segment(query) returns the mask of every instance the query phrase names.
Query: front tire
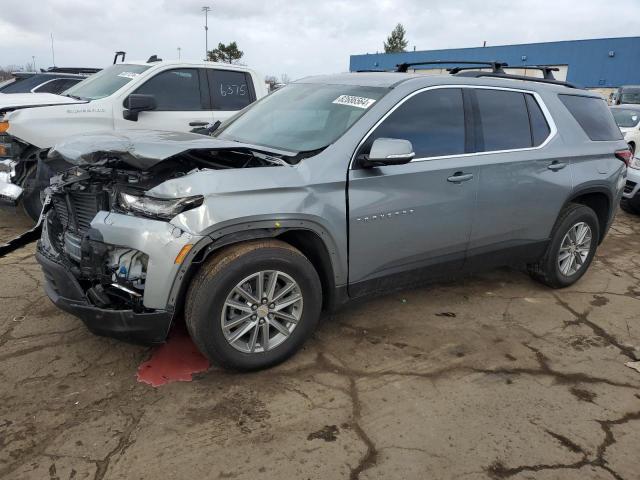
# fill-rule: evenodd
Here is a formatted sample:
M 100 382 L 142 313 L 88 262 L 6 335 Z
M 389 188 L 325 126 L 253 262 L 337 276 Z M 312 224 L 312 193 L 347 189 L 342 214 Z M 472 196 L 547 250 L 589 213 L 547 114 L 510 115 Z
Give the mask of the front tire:
M 187 293 L 185 313 L 186 324 L 192 338 L 198 347 L 213 363 L 235 370 L 253 370 L 266 368 L 278 364 L 293 355 L 313 333 L 319 319 L 322 302 L 322 288 L 317 272 L 307 258 L 295 248 L 279 240 L 259 240 L 229 246 L 214 254 L 194 277 Z
M 538 263 L 529 266 L 529 272 L 533 278 L 553 288 L 562 288 L 570 286 L 579 280 L 589 268 L 595 254 L 600 236 L 598 217 L 592 209 L 584 205 L 578 204 L 569 204 L 560 214 L 551 234 L 551 240 L 543 257 Z

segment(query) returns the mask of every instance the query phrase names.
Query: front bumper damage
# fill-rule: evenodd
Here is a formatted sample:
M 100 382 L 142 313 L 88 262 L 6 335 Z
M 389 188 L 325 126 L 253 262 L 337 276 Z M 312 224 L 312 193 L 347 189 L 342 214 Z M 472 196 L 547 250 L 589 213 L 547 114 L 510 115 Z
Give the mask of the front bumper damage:
M 54 304 L 59 308 L 81 319 L 90 331 L 96 335 L 107 336 L 147 344 L 162 343 L 166 338 L 172 319 L 172 315 L 169 311 L 159 310 L 147 312 L 135 312 L 131 309 L 123 310 L 104 309 L 91 304 L 77 279 L 62 265 L 56 262 L 47 256 L 39 249 L 35 255 L 43 270 L 45 278 L 45 292 Z
M 168 299 L 180 266 L 174 263 L 174 259 L 185 245 L 197 242 L 200 238 L 183 231 L 167 222 L 143 218 L 112 212 L 100 211 L 91 222 L 91 228 L 79 247 L 82 258 L 80 262 L 74 261 L 73 257 L 58 250 L 50 239 L 47 221 L 43 222 L 43 230 L 36 257 L 44 272 L 46 293 L 55 305 L 81 319 L 94 334 L 147 344 L 160 343 L 166 339 L 174 314 L 174 308 Z M 146 276 L 142 289 L 135 292 L 130 283 L 120 280 L 117 274 L 96 281 L 95 275 L 87 275 L 87 264 L 104 265 L 104 260 L 90 258 L 98 252 L 104 252 L 111 248 L 126 249 L 144 252 L 146 263 Z M 132 305 L 110 304 L 100 300 L 107 298 L 100 286 L 117 289 L 122 296 L 130 292 L 137 303 Z

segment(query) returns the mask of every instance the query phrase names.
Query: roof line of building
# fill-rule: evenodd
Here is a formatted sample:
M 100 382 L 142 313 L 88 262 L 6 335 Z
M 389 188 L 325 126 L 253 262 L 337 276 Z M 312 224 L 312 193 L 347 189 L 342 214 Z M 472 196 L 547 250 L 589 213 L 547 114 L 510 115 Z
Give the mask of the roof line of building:
M 373 53 L 369 52 L 358 54 L 352 54 L 352 56 L 365 55 L 403 55 L 409 53 L 436 52 L 455 50 L 477 49 L 488 48 L 511 47 L 521 47 L 534 45 L 555 44 L 562 44 L 586 42 L 599 41 L 636 39 L 640 39 L 640 36 L 621 36 L 619 37 L 583 38 L 585 39 L 564 40 L 550 41 L 509 44 L 463 47 L 440 48 L 429 50 L 408 50 L 410 51 L 392 53 L 378 52 Z

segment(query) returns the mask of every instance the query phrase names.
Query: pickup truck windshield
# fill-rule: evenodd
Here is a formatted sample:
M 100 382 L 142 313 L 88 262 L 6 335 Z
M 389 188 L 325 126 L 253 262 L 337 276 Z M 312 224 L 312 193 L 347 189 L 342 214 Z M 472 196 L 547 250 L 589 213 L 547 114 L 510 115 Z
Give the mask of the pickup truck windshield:
M 77 97 L 82 99 L 95 100 L 109 96 L 118 90 L 140 74 L 151 67 L 146 65 L 124 64 L 116 64 L 101 71 L 63 92 L 62 95 Z
M 221 126 L 214 136 L 223 139 L 296 152 L 305 152 L 317 150 L 328 146 L 341 136 L 389 90 L 385 88 L 346 85 L 298 84 L 291 84 L 273 93 L 245 110 Z

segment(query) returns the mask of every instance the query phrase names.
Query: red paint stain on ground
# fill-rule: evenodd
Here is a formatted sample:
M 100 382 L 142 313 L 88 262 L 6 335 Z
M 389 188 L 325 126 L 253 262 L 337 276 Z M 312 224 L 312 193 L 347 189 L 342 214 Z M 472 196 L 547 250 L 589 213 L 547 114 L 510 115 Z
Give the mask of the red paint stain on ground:
M 176 325 L 169 335 L 167 342 L 154 350 L 150 359 L 144 362 L 138 367 L 137 380 L 155 387 L 178 381 L 191 381 L 193 374 L 205 371 L 209 368 L 209 361 L 200 353 L 188 334 L 184 326 Z

